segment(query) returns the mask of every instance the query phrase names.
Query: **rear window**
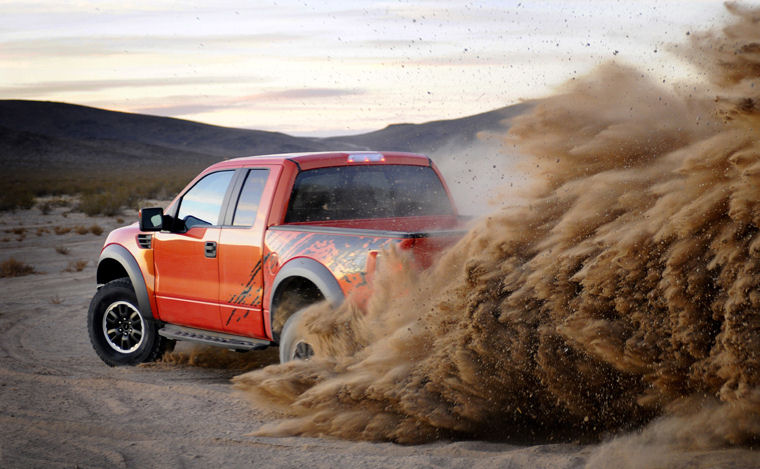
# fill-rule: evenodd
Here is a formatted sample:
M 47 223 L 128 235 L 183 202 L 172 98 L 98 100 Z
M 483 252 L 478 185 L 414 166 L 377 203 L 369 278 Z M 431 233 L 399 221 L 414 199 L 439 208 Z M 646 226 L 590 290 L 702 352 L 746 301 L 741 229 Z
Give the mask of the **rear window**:
M 379 165 L 375 166 L 361 165 L 323 168 L 304 171 L 297 176 L 285 221 L 289 223 L 294 222 L 381 218 L 441 215 L 453 215 L 453 208 L 440 180 L 432 168 L 425 166 Z

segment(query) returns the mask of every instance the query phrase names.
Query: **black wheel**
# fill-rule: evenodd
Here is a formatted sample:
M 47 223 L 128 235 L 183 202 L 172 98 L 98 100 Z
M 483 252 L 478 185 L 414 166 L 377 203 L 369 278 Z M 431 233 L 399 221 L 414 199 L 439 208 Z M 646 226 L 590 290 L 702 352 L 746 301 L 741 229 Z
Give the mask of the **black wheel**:
M 304 308 L 291 315 L 283 326 L 279 344 L 280 363 L 283 363 L 294 360 L 308 360 L 315 354 L 312 345 L 307 342 L 300 332 L 298 326 L 302 319 Z
M 91 301 L 88 314 L 88 332 L 93 347 L 100 358 L 109 366 L 132 365 L 157 360 L 172 344 L 157 333 L 158 327 L 154 320 L 143 315 L 139 309 L 136 296 L 128 278 L 121 278 L 110 282 L 99 289 Z

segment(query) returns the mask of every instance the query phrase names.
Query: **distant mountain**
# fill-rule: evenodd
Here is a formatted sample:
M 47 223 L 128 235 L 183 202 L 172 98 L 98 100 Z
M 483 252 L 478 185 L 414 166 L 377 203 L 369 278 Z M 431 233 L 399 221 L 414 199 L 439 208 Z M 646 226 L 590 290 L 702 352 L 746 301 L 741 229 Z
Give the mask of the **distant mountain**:
M 471 144 L 477 140 L 477 134 L 484 131 L 506 131 L 509 119 L 521 114 L 531 107 L 532 103 L 526 102 L 467 117 L 455 119 L 434 121 L 421 124 L 393 124 L 381 130 L 364 134 L 322 139 L 336 147 L 346 147 L 346 144 L 352 145 L 347 149 L 356 148 L 366 148 L 378 150 L 392 150 L 418 152 L 428 154 L 432 154 L 443 148 L 452 146 L 461 147 Z
M 397 124 L 378 131 L 359 135 L 324 138 L 305 138 L 274 132 L 223 127 L 179 119 L 111 111 L 66 103 L 16 100 L 0 100 L 0 162 L 13 180 L 20 183 L 41 172 L 54 175 L 60 172 L 70 175 L 77 173 L 109 174 L 114 171 L 149 172 L 158 168 L 168 169 L 181 167 L 186 173 L 194 173 L 206 166 L 221 159 L 247 155 L 310 151 L 366 149 L 410 151 L 432 153 L 453 143 L 466 145 L 476 141 L 478 132 L 505 130 L 505 120 L 525 111 L 531 104 L 519 104 L 464 118 L 417 124 Z
M 0 126 L 0 159 L 5 170 L 21 170 L 46 172 L 57 171 L 84 171 L 102 167 L 103 169 L 145 165 L 153 168 L 159 161 L 163 167 L 175 164 L 207 164 L 210 159 L 208 154 L 169 148 L 158 145 L 129 141 L 122 141 L 107 139 L 80 139 L 65 137 L 58 137 L 27 131 L 10 129 Z
M 315 139 L 293 137 L 282 133 L 222 127 L 179 119 L 111 111 L 66 103 L 12 100 L 1 100 L 0 105 L 0 127 L 68 140 L 101 142 L 108 141 L 138 143 L 222 157 L 238 156 L 261 153 L 307 151 L 327 148 Z

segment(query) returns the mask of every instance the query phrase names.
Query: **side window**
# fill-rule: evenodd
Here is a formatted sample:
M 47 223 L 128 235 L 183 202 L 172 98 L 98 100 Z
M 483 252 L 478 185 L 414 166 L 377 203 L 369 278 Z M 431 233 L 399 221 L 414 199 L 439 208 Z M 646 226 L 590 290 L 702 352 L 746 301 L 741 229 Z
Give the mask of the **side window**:
M 251 169 L 247 175 L 238 200 L 233 219 L 233 226 L 253 226 L 255 222 L 260 202 L 269 174 L 269 170 L 265 169 Z
M 184 195 L 180 203 L 178 214 L 178 218 L 184 220 L 187 228 L 200 225 L 216 225 L 219 221 L 219 217 L 225 194 L 235 171 L 221 171 L 209 174 L 201 179 L 189 190 Z

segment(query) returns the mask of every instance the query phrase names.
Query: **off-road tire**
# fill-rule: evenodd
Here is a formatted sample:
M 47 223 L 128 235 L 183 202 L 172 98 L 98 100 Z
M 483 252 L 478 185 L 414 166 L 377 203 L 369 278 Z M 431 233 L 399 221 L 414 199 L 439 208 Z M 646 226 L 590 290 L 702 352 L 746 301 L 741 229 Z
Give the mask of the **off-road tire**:
M 297 325 L 302 319 L 303 314 L 306 308 L 303 308 L 290 316 L 283 326 L 279 343 L 279 349 L 280 363 L 283 363 L 294 360 L 307 360 L 314 354 L 312 346 L 300 336 Z
M 154 361 L 161 357 L 164 351 L 170 349 L 174 343 L 158 334 L 158 323 L 151 318 L 147 317 L 140 311 L 134 290 L 128 278 L 120 278 L 107 283 L 99 289 L 93 298 L 89 307 L 87 324 L 91 343 L 98 356 L 109 366 L 135 365 L 140 363 Z

